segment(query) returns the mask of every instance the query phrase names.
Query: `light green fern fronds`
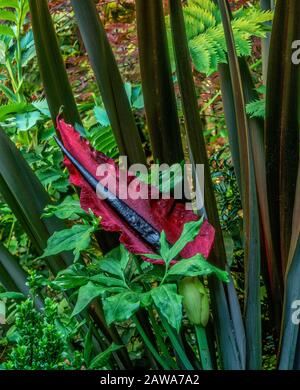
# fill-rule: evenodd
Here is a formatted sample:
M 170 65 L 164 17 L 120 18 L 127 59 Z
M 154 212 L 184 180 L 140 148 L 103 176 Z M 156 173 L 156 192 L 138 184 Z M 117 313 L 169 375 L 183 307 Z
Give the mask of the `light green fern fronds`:
M 246 111 L 248 115 L 252 118 L 260 118 L 264 119 L 265 117 L 265 106 L 266 102 L 265 99 L 258 99 L 247 104 L 246 107 Z
M 197 70 L 208 75 L 217 70 L 217 64 L 227 62 L 226 58 L 227 50 L 220 13 L 218 8 L 212 0 L 189 0 L 187 5 L 183 9 L 189 46 L 192 60 Z M 265 37 L 269 27 L 265 23 L 271 21 L 273 17 L 273 13 L 269 11 L 261 11 L 259 8 L 253 7 L 242 8 L 233 14 L 232 27 L 238 56 L 247 56 L 251 54 L 251 36 Z M 174 64 L 174 56 L 172 48 L 172 44 L 169 17 L 166 21 L 172 64 Z

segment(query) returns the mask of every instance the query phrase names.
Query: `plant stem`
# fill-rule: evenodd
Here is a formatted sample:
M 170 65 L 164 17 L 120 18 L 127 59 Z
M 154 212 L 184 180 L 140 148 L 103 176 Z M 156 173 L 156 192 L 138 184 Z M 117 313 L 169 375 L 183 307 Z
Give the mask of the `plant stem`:
M 205 328 L 200 325 L 195 325 L 195 330 L 198 346 L 202 367 L 205 370 L 213 370 L 213 368 L 210 354 L 207 339 Z
M 153 313 L 152 307 L 147 309 L 148 312 L 150 321 L 153 329 L 154 335 L 155 335 L 157 344 L 164 356 L 164 357 L 168 359 L 168 362 L 172 368 L 176 368 L 176 365 L 170 354 L 161 334 L 161 330 L 157 323 Z M 140 274 L 143 274 L 143 271 L 137 257 L 135 255 L 134 257 L 134 261 L 138 270 Z M 149 291 L 151 287 L 146 283 L 142 282 L 145 291 Z
M 154 333 L 156 337 L 157 343 L 164 357 L 168 359 L 168 364 L 174 369 L 176 368 L 176 364 L 174 360 L 173 360 L 163 339 L 161 334 L 161 330 L 156 321 L 151 308 L 148 309 L 148 310 L 150 321 L 152 325 Z
M 160 314 L 160 318 L 163 325 L 170 339 L 172 344 L 178 355 L 185 369 L 190 370 L 194 370 L 194 368 L 190 362 L 186 354 L 182 345 L 178 338 L 178 336 L 175 332 L 173 328 L 169 325 L 168 321 Z
M 154 347 L 144 330 L 136 316 L 133 316 L 132 319 L 135 324 L 137 329 L 145 343 L 148 349 L 152 354 L 157 361 L 164 369 L 169 370 L 170 368 L 167 363 L 166 364 L 157 351 Z
M 24 5 L 24 1 L 20 1 L 20 7 L 18 15 L 17 27 L 16 34 L 16 56 L 17 76 L 18 83 L 17 94 L 20 101 L 21 99 L 21 95 L 20 91 L 22 83 L 22 66 L 21 62 L 22 58 L 21 53 L 22 53 L 21 48 L 21 36 L 22 24 Z

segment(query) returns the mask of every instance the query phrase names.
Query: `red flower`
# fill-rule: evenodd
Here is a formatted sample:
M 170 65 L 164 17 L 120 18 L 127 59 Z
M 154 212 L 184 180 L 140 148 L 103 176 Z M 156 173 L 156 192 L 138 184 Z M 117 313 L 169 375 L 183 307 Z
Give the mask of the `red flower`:
M 153 253 L 153 249 L 131 228 L 127 221 L 118 215 L 108 203 L 108 202 L 99 198 L 96 193 L 72 164 L 66 156 L 64 162 L 70 173 L 70 182 L 76 186 L 81 188 L 80 200 L 81 206 L 85 211 L 92 210 L 95 215 L 101 217 L 101 225 L 104 230 L 120 233 L 120 242 L 131 252 L 135 254 L 148 253 Z M 129 197 L 130 198 L 121 200 L 137 213 L 155 229 L 160 232 L 164 229 L 168 242 L 172 244 L 176 242 L 180 236 L 185 223 L 200 218 L 190 210 L 186 210 L 184 204 L 177 202 L 173 198 L 169 199 L 133 199 Z M 127 173 L 127 183 L 119 182 L 119 178 L 120 170 L 113 160 L 92 148 L 87 140 L 83 139 L 80 135 L 72 126 L 65 123 L 63 119 L 58 119 L 57 124 L 64 146 L 79 163 L 99 182 L 106 186 L 107 184 L 107 175 L 99 173 L 98 165 L 105 164 L 110 178 L 116 180 L 117 186 L 115 195 L 119 196 L 118 186 L 124 190 L 124 185 L 128 186 L 137 182 L 137 178 Z M 189 258 L 199 253 L 207 258 L 213 246 L 215 230 L 207 221 L 204 221 L 199 234 L 193 242 L 187 244 L 180 254 L 182 258 Z M 153 188 L 146 184 L 139 181 L 137 191 L 150 193 Z M 150 260 L 154 263 L 161 263 L 161 261 Z

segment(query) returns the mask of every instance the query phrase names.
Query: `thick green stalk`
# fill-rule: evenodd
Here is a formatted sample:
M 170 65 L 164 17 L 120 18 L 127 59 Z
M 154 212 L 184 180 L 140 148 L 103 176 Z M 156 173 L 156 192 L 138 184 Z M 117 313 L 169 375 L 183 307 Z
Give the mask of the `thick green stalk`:
M 145 163 L 146 161 L 140 137 L 131 109 L 119 70 L 103 26 L 98 14 L 94 0 L 73 0 L 71 1 L 88 56 L 95 75 L 108 116 L 110 120 L 112 129 L 117 142 L 120 153 L 127 156 L 130 164 L 137 163 Z
M 185 369 L 190 370 L 194 370 L 194 368 L 190 362 L 179 339 L 179 335 L 176 332 L 169 324 L 162 314 L 160 314 L 160 317 L 162 324 L 166 331 L 169 337 L 174 349 L 176 352 L 179 358 Z
M 136 0 L 137 25 L 139 54 L 142 82 L 143 91 L 147 121 L 151 142 L 154 159 L 158 159 L 161 163 L 171 164 L 180 162 L 184 159 L 180 132 L 180 128 L 178 116 L 167 43 L 165 24 L 163 8 L 161 0 Z
M 76 105 L 75 101 L 68 78 L 63 59 L 61 54 L 54 27 L 48 7 L 48 0 L 29 0 L 32 26 L 34 37 L 39 68 L 49 107 L 54 125 L 56 122 L 56 118 L 62 106 L 64 107 L 63 111 L 63 115 L 67 122 L 72 124 L 81 123 L 80 117 Z
M 153 356 L 157 361 L 164 369 L 169 370 L 170 368 L 169 366 L 159 354 L 148 337 L 143 328 L 139 322 L 136 316 L 133 317 L 133 322 L 135 323 L 136 327 L 142 338 L 146 346 Z
M 197 341 L 202 367 L 205 370 L 213 370 L 213 367 L 210 355 L 206 333 L 206 332 L 205 328 L 200 325 L 196 325 L 198 326 L 195 326 L 195 330 Z
M 160 349 L 162 353 L 162 357 L 166 359 L 167 359 L 169 367 L 175 370 L 176 366 L 176 365 L 169 353 L 167 345 L 165 343 L 161 334 L 161 330 L 155 319 L 152 309 L 150 308 L 148 311 L 150 321 L 153 328 L 157 343 L 157 344 Z

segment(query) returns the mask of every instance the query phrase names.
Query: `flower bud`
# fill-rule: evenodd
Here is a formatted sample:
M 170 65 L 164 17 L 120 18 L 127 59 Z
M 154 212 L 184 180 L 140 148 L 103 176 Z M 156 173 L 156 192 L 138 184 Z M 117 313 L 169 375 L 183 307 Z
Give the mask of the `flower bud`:
M 204 286 L 197 277 L 186 277 L 179 282 L 179 292 L 183 297 L 183 306 L 186 312 L 188 318 L 192 324 L 196 325 L 200 325 L 204 327 L 207 325 L 209 318 L 209 300 Z

